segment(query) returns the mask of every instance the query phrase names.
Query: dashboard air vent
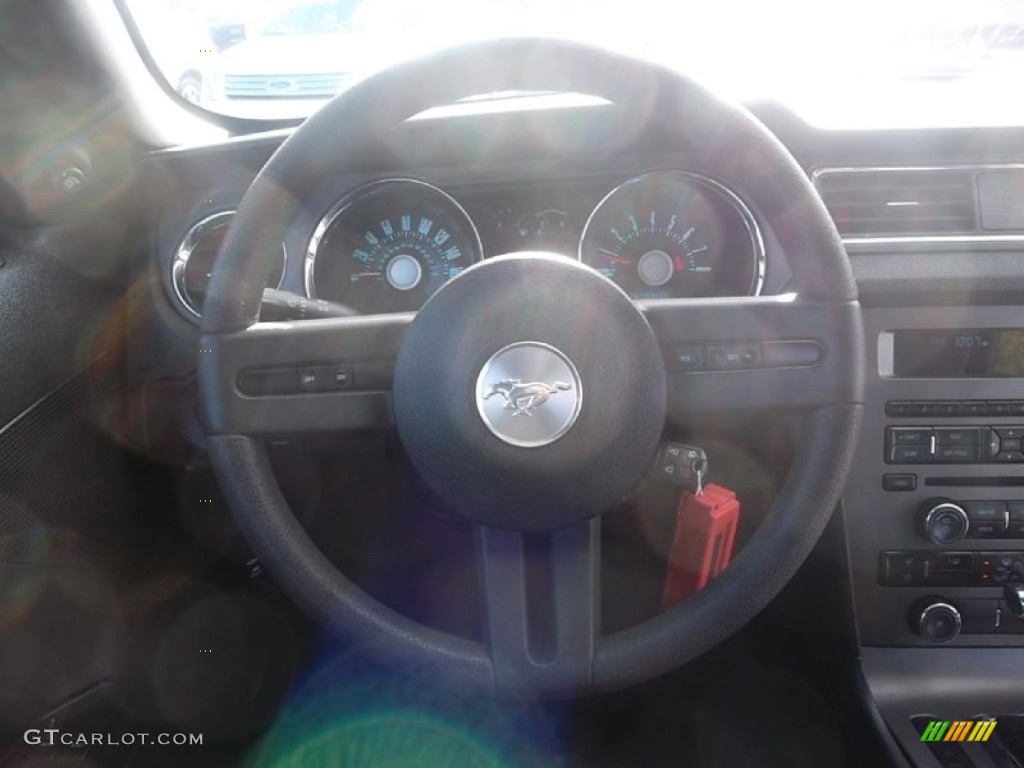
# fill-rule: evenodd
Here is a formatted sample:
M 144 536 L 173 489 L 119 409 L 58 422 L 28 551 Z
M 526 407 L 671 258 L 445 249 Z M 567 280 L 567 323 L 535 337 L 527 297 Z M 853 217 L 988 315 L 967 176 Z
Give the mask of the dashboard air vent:
M 816 185 L 841 235 L 847 237 L 936 235 L 974 232 L 977 226 L 974 178 L 969 170 L 825 170 L 816 175 Z

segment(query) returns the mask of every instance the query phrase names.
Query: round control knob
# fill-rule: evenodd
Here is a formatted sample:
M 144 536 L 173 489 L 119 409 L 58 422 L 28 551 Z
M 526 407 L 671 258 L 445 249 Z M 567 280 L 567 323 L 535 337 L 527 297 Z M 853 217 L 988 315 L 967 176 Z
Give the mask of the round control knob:
M 947 499 L 932 499 L 924 503 L 919 512 L 919 532 L 932 543 L 941 545 L 950 544 L 961 539 L 967 534 L 969 527 L 969 518 L 963 507 Z
M 955 606 L 937 597 L 930 597 L 916 603 L 910 615 L 912 628 L 922 638 L 932 642 L 941 643 L 949 642 L 958 636 L 962 625 L 960 613 Z

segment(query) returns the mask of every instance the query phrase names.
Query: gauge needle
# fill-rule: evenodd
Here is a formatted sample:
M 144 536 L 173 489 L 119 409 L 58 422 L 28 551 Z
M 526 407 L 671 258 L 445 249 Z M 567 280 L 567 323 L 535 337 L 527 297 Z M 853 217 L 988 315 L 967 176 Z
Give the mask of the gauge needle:
M 679 256 L 675 256 L 673 259 L 676 271 L 680 272 L 684 270 L 684 265 L 683 261 Z
M 599 252 L 603 254 L 606 260 L 617 263 L 627 265 L 632 264 L 629 260 L 605 249 L 599 249 Z

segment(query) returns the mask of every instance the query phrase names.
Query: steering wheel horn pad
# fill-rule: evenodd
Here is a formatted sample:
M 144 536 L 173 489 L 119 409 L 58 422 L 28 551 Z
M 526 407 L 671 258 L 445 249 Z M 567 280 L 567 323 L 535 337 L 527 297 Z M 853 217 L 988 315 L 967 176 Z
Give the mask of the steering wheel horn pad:
M 442 287 L 426 304 L 409 327 L 397 360 L 392 393 L 397 430 L 411 461 L 433 490 L 467 518 L 502 529 L 524 531 L 552 530 L 580 522 L 608 510 L 632 488 L 652 462 L 665 420 L 666 378 L 660 350 L 645 316 L 617 285 L 575 261 L 551 254 L 523 253 L 494 258 L 473 266 Z M 500 434 L 501 426 L 486 423 L 481 412 L 482 398 L 491 413 L 500 413 L 509 433 L 540 429 L 534 446 Z M 543 430 L 547 410 L 563 409 L 574 402 L 579 406 L 561 435 Z M 529 355 L 544 360 L 548 370 L 558 371 L 550 381 L 530 381 Z M 503 355 L 512 360 L 488 377 L 492 363 Z

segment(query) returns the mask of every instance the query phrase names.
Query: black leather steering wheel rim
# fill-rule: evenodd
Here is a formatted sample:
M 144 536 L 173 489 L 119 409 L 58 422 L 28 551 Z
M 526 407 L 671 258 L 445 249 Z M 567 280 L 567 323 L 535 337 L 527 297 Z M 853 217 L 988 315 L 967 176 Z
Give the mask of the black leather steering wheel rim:
M 656 676 L 705 652 L 747 622 L 787 583 L 816 543 L 837 502 L 852 459 L 861 414 L 864 350 L 856 288 L 844 249 L 826 211 L 801 168 L 775 137 L 744 109 L 726 103 L 670 70 L 578 43 L 529 39 L 493 41 L 456 48 L 381 72 L 338 96 L 288 138 L 261 171 L 242 201 L 215 266 L 204 309 L 199 370 L 200 398 L 207 429 L 210 457 L 238 523 L 259 556 L 292 597 L 335 632 L 357 640 L 368 651 L 386 660 L 467 683 L 566 695 L 625 686 Z M 546 670 L 542 663 L 522 678 L 502 672 L 494 648 L 433 630 L 401 616 L 362 592 L 328 561 L 295 518 L 279 490 L 261 441 L 233 426 L 226 394 L 234 385 L 226 361 L 229 341 L 253 335 L 262 289 L 272 264 L 267 257 L 308 195 L 328 175 L 343 172 L 388 130 L 427 108 L 479 93 L 510 90 L 583 92 L 628 105 L 640 115 L 669 116 L 692 144 L 726 156 L 747 175 L 744 193 L 770 224 L 790 260 L 798 302 L 791 311 L 783 301 L 697 303 L 695 311 L 750 314 L 753 319 L 787 313 L 779 328 L 811 323 L 827 354 L 811 382 L 821 383 L 807 400 L 785 389 L 803 373 L 764 374 L 778 403 L 803 409 L 803 431 L 789 478 L 759 530 L 722 576 L 676 608 L 636 627 L 601 639 L 584 663 Z M 681 323 L 668 305 L 651 307 L 647 317 L 662 342 L 678 337 Z M 344 327 L 357 330 L 372 320 L 357 317 Z M 722 397 L 744 384 L 732 379 Z M 686 385 L 699 394 L 702 382 L 687 380 Z

